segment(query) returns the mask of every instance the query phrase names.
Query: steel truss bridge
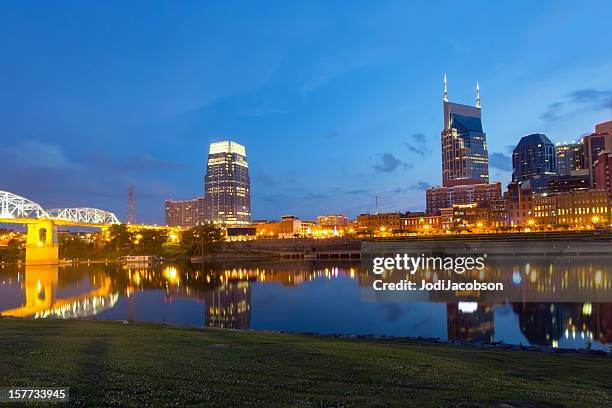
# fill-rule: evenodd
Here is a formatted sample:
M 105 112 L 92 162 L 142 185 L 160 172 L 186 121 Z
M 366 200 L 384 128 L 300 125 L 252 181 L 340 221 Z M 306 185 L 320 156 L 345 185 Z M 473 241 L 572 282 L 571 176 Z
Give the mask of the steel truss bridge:
M 102 228 L 121 223 L 113 212 L 92 208 L 65 208 L 45 210 L 42 206 L 28 199 L 6 191 L 0 191 L 0 224 L 26 224 L 28 229 L 26 244 L 26 264 L 33 265 L 58 264 L 57 225 L 68 226 Z

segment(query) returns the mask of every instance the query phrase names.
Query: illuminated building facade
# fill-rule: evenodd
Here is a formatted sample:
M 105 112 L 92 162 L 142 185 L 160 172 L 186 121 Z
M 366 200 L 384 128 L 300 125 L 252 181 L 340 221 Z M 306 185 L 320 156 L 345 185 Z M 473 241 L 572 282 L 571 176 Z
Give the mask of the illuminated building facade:
M 574 172 L 585 168 L 584 159 L 584 146 L 582 142 L 575 142 L 571 143 L 557 144 L 555 148 L 557 160 L 557 172 L 559 176 L 570 176 Z
M 556 196 L 544 194 L 535 194 L 532 198 L 532 210 L 534 223 L 543 226 L 551 226 L 556 224 L 557 222 Z
M 428 215 L 424 213 L 408 213 L 400 215 L 400 227 L 403 232 L 432 232 L 439 231 L 442 227 L 441 216 L 437 215 Z
M 504 194 L 507 210 L 507 225 L 513 227 L 527 225 L 532 218 L 533 205 L 532 198 L 533 198 L 529 183 L 512 182 L 508 185 L 507 190 Z
M 250 224 L 251 219 L 250 180 L 245 146 L 232 141 L 223 141 L 210 144 L 204 187 L 206 203 L 206 219 L 215 223 L 231 226 Z
M 595 184 L 594 175 L 594 170 L 595 162 L 598 158 L 599 153 L 602 151 L 612 151 L 612 121 L 596 124 L 594 133 L 584 136 L 583 140 L 585 156 L 585 167 L 590 171 L 590 184 L 593 188 Z
M 204 197 L 199 197 L 194 199 L 184 200 L 171 200 L 169 199 L 164 201 L 165 213 L 165 224 L 169 226 L 188 227 L 194 226 L 205 221 L 205 211 L 206 209 Z
M 254 222 L 253 225 L 256 229 L 258 238 L 279 238 L 284 239 L 297 237 L 301 235 L 301 221 L 294 216 L 290 215 L 282 216 L 280 221 L 264 221 Z
M 400 218 L 400 213 L 379 213 L 377 214 L 360 214 L 357 218 L 358 228 L 360 232 L 368 233 L 383 232 L 399 231 L 401 227 Z
M 448 101 L 446 74 L 444 80 L 444 96 L 443 100 L 444 118 L 444 126 L 441 134 L 443 186 L 447 187 L 452 186 L 470 184 L 480 184 L 489 182 L 488 163 L 488 151 L 486 137 L 482 127 L 479 88 L 477 83 L 477 93 L 476 106 L 472 106 L 453 103 Z
M 609 194 L 603 190 L 590 190 L 584 191 L 556 194 L 557 224 L 567 225 L 576 228 L 589 228 L 598 225 L 605 225 L 609 221 L 610 207 L 610 201 Z
M 345 215 L 335 214 L 330 215 L 325 215 L 317 216 L 317 225 L 323 228 L 346 228 L 349 224 L 349 218 Z
M 446 222 L 445 226 L 449 229 L 456 229 L 477 230 L 481 228 L 485 228 L 490 226 L 490 209 L 488 206 L 484 207 L 480 207 L 475 204 L 465 204 L 461 205 L 454 205 L 448 210 L 452 210 L 448 212 L 445 211 L 446 218 Z M 450 221 L 447 217 L 450 216 Z
M 574 171 L 571 173 L 575 175 L 553 177 L 548 180 L 548 193 L 556 193 L 576 191 L 588 190 L 590 185 L 589 176 L 588 171 L 583 175 L 576 174 L 583 171 Z
M 480 206 L 485 206 L 494 201 L 502 199 L 501 185 L 500 181 L 489 184 L 481 184 L 459 185 L 451 187 L 434 187 L 426 189 L 426 210 L 427 214 L 434 215 L 440 214 L 440 210 L 444 208 L 449 208 L 454 205 L 473 204 L 477 204 Z
M 598 154 L 597 159 L 594 164 L 594 187 L 600 190 L 604 190 L 610 195 L 612 195 L 612 188 L 610 178 L 610 173 L 612 169 L 612 151 L 603 151 Z
M 521 138 L 518 144 L 513 150 L 512 161 L 513 169 L 512 180 L 516 182 L 529 182 L 533 192 L 548 192 L 548 183 L 551 178 L 557 176 L 557 160 L 555 146 L 544 134 L 531 134 Z

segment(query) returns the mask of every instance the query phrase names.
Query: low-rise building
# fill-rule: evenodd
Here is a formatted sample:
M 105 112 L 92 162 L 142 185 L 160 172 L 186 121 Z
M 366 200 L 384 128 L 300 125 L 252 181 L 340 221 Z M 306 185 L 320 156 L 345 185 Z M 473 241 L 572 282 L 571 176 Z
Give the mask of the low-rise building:
M 478 184 L 460 185 L 449 187 L 434 187 L 426 189 L 426 210 L 427 214 L 439 215 L 442 208 L 450 208 L 454 205 L 475 204 L 482 206 L 488 205 L 492 201 L 502 199 L 501 182 L 487 184 Z
M 610 220 L 610 195 L 604 190 L 590 190 L 577 192 L 563 193 L 556 195 L 557 224 L 567 226 L 578 229 L 591 228 L 600 225 L 606 225 Z
M 412 213 L 400 214 L 400 228 L 402 232 L 436 232 L 442 229 L 441 215 L 428 215 L 423 212 L 414 212 Z
M 301 221 L 294 216 L 289 215 L 281 217 L 281 221 L 261 221 L 253 223 L 253 225 L 256 229 L 258 238 L 295 238 L 300 236 L 301 232 Z
M 532 193 L 529 182 L 510 182 L 507 190 L 504 195 L 507 209 L 507 225 L 511 227 L 520 227 L 526 225 L 532 224 L 536 221 L 533 220 L 533 210 Z
M 323 215 L 317 216 L 317 225 L 322 228 L 329 228 L 334 229 L 335 226 L 338 229 L 342 228 L 346 228 L 349 224 L 349 219 L 346 215 L 336 214 L 331 214 L 329 215 Z
M 389 232 L 398 231 L 401 229 L 400 222 L 400 213 L 380 213 L 376 214 L 360 214 L 357 219 L 358 227 L 359 231 L 363 233 L 368 233 Z
M 549 228 L 553 226 L 557 223 L 556 199 L 556 195 L 540 194 L 535 194 L 532 199 L 533 211 L 533 220 L 535 225 L 541 226 Z

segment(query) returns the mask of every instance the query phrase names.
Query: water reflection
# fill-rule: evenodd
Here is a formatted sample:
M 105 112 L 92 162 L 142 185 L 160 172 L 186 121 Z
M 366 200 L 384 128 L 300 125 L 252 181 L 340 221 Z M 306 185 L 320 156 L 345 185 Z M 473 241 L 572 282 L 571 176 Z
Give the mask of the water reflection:
M 602 302 L 610 297 L 612 278 L 608 260 L 583 258 L 572 263 L 535 259 L 519 264 L 516 260 L 496 261 L 485 272 L 465 278 L 507 282 L 511 289 L 504 298 L 478 293 L 453 293 L 451 300 L 433 291 L 420 302 L 363 302 L 362 292 L 370 288 L 374 277 L 356 264 L 343 263 L 285 262 L 234 265 L 214 264 L 182 265 L 162 265 L 152 268 L 141 267 L 129 268 L 115 264 L 99 264 L 59 267 L 0 267 L 0 316 L 40 318 L 90 318 L 149 321 L 240 329 L 262 329 L 332 333 L 377 334 L 438 337 L 450 340 L 486 342 L 494 341 L 564 347 L 584 347 L 588 340 L 597 348 L 605 348 L 612 344 L 612 302 Z M 423 271 L 421 277 L 430 281 L 443 278 L 439 272 Z

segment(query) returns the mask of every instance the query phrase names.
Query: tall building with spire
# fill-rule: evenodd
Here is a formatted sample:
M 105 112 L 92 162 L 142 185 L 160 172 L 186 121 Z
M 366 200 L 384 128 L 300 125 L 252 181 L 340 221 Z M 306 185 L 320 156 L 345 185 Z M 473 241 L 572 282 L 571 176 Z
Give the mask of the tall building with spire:
M 476 83 L 476 105 L 472 106 L 449 102 L 448 98 L 447 79 L 445 73 L 444 82 L 443 107 L 444 111 L 444 126 L 441 133 L 442 161 L 442 178 L 444 187 L 485 183 L 489 183 L 488 162 L 488 153 L 486 135 L 483 130 L 481 118 L 480 86 Z
M 250 224 L 251 220 L 250 180 L 245 146 L 232 141 L 223 141 L 221 142 L 211 143 L 208 158 L 207 169 L 204 186 L 206 207 L 206 219 L 215 223 L 231 226 Z

